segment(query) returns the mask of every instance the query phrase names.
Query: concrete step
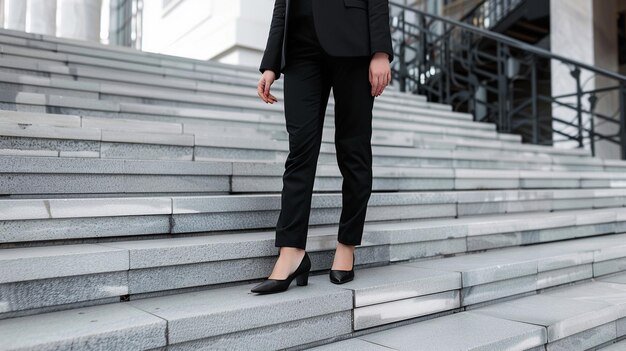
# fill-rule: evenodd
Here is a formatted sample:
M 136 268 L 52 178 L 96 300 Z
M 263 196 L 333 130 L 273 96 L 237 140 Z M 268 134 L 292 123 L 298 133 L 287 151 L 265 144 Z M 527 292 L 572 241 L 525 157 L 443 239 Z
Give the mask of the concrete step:
M 202 78 L 204 72 L 214 74 L 204 76 L 206 80 L 213 82 L 221 76 L 225 78 L 247 77 L 249 81 L 255 83 L 259 75 L 258 71 L 252 68 L 221 64 L 209 61 L 189 60 L 185 63 L 181 63 L 179 57 L 172 57 L 172 61 L 164 60 L 164 54 L 152 59 L 145 59 L 140 52 L 131 53 L 132 55 L 121 55 L 104 46 L 101 50 L 94 51 L 81 43 L 74 43 L 78 45 L 58 45 L 54 43 L 47 43 L 37 44 L 32 40 L 26 40 L 0 35 L 0 43 L 4 44 L 4 54 L 7 64 L 17 65 L 19 69 L 41 70 L 46 69 L 52 65 L 55 59 L 57 63 L 56 68 L 58 73 L 58 63 L 72 65 L 73 59 L 77 57 L 93 57 L 101 59 L 95 62 L 102 64 L 106 62 L 103 58 L 111 59 L 114 64 L 104 65 L 104 67 L 112 67 L 116 72 L 128 66 L 119 67 L 121 61 L 129 60 L 140 65 L 130 66 L 134 70 L 146 70 L 146 67 L 156 66 L 157 70 L 148 69 L 148 73 L 171 74 L 193 72 L 194 76 L 182 75 L 183 77 L 197 80 Z M 380 100 L 387 100 L 394 101 L 401 100 L 403 104 L 413 104 L 418 106 L 425 102 L 425 97 L 406 93 L 398 92 L 388 89 L 388 94 Z M 37 63 L 42 62 L 42 57 L 46 58 L 46 65 L 40 65 L 35 68 L 27 66 L 29 58 Z M 432 104 L 438 108 L 450 110 L 449 106 L 441 104 Z M 278 89 L 282 88 L 282 81 L 278 80 L 275 84 Z M 8 61 L 15 55 L 19 59 L 12 62 Z M 41 54 L 46 50 L 51 52 L 46 55 Z M 232 86 L 232 78 L 228 83 Z M 406 99 L 408 95 L 412 99 Z
M 240 112 L 241 105 L 234 110 L 226 110 L 216 107 L 213 112 L 202 109 L 171 106 L 145 105 L 141 104 L 89 99 L 68 96 L 48 95 L 26 92 L 12 93 L 11 92 L 0 93 L 0 102 L 5 102 L 5 109 L 9 110 L 43 112 L 48 109 L 71 115 L 85 115 L 87 110 L 90 116 L 146 119 L 146 114 L 152 118 L 157 116 L 159 120 L 170 122 L 189 122 L 200 119 L 219 120 L 221 125 L 240 125 L 242 121 L 238 119 L 234 121 L 224 118 L 229 115 L 243 117 Z M 483 130 L 472 128 L 463 128 L 455 126 L 438 125 L 430 126 L 428 122 L 416 123 L 408 120 L 400 114 L 394 114 L 386 117 L 378 114 L 373 121 L 373 129 L 420 132 L 426 134 L 457 137 L 462 136 L 482 140 L 486 139 L 519 144 L 520 139 L 519 135 L 498 133 L 493 130 Z M 285 131 L 284 118 L 279 110 L 264 114 L 269 108 L 258 110 L 257 104 L 253 104 L 249 107 L 257 110 L 246 109 L 245 112 L 252 112 L 264 124 L 270 121 L 275 130 Z M 333 117 L 326 117 L 330 120 L 325 123 L 329 126 L 334 125 Z M 235 106 L 233 101 L 228 103 Z
M 181 125 L 174 125 L 173 133 L 157 131 L 165 128 L 172 123 L 161 123 L 155 127 L 156 131 L 142 130 L 141 123 L 130 120 L 120 120 L 110 123 L 102 120 L 95 122 L 90 119 L 84 121 L 82 127 L 59 127 L 43 124 L 3 123 L 0 115 L 0 155 L 15 155 L 144 160 L 156 159 L 165 160 L 231 161 L 240 162 L 250 161 L 257 162 L 283 163 L 289 151 L 288 140 L 272 139 L 274 132 L 245 129 L 238 127 L 216 127 L 227 133 L 244 133 L 231 135 L 248 135 L 248 138 L 225 137 L 217 133 L 203 133 L 183 126 L 189 132 L 179 133 Z M 489 153 L 473 150 L 433 149 L 428 145 L 412 145 L 408 135 L 391 134 L 383 131 L 375 131 L 373 145 L 374 164 L 382 166 L 403 165 L 408 167 L 421 166 L 432 168 L 450 167 L 461 168 L 478 168 L 559 171 L 622 171 L 626 166 L 626 162 L 610 162 L 605 170 L 602 159 L 531 153 L 502 152 L 493 150 Z M 336 164 L 336 151 L 332 132 L 324 134 L 319 160 L 321 164 Z
M 0 219 L 3 229 L 0 243 L 18 243 L 109 238 L 138 236 L 151 237 L 168 234 L 235 231 L 240 230 L 274 230 L 280 209 L 280 194 L 254 194 L 250 195 L 233 195 L 90 197 L 73 198 L 64 196 L 33 198 L 7 198 L 0 200 Z M 494 231 L 509 229 L 513 234 L 499 244 L 495 239 L 493 245 L 517 245 L 525 243 L 521 233 L 516 233 L 515 228 L 508 228 L 509 222 L 496 223 L 509 217 L 497 217 L 498 214 L 522 214 L 527 212 L 540 213 L 555 211 L 555 215 L 563 214 L 563 210 L 605 209 L 609 212 L 597 211 L 590 214 L 599 216 L 600 223 L 607 223 L 606 232 L 614 232 L 613 223 L 622 219 L 621 209 L 626 203 L 626 196 L 622 190 L 600 189 L 596 190 L 549 190 L 430 192 L 383 193 L 373 192 L 368 203 L 367 222 L 403 220 L 435 220 L 431 225 L 449 227 L 448 218 L 481 215 L 497 215 L 488 222 Z M 333 225 L 338 224 L 341 210 L 341 194 L 323 193 L 313 193 L 310 222 L 310 226 Z M 555 216 L 555 227 L 571 224 L 575 218 Z M 533 223 L 523 223 L 529 218 L 514 219 L 515 226 L 531 231 Z M 592 235 L 582 231 L 569 233 L 551 233 L 558 238 L 567 235 Z M 466 222 L 453 222 L 465 224 L 450 229 L 460 230 L 459 235 L 465 237 Z M 483 247 L 490 243 L 478 238 L 475 247 Z M 541 235 L 533 240 L 548 240 Z
M 190 228 L 189 217 L 172 215 L 173 229 L 160 229 L 179 237 L 164 237 L 153 231 L 155 219 L 145 216 L 147 211 L 168 218 L 166 199 L 151 202 L 152 208 L 140 207 L 141 199 L 129 200 L 117 206 L 106 206 L 108 199 L 50 199 L 45 201 L 54 219 L 48 221 L 34 200 L 13 201 L 13 206 L 4 212 L 2 243 L 17 243 L 0 251 L 0 267 L 7 273 L 0 280 L 0 290 L 7 299 L 3 301 L 5 317 L 83 303 L 106 303 L 125 295 L 141 296 L 236 283 L 262 278 L 270 273 L 275 259 L 274 230 L 251 231 L 238 215 L 239 223 L 229 225 L 237 232 L 216 231 L 207 235 L 210 228 L 201 231 L 202 236 L 179 236 L 197 230 Z M 626 235 L 605 235 L 626 232 L 626 210 L 622 208 L 607 208 L 599 210 L 569 210 L 552 213 L 531 212 L 438 219 L 382 219 L 366 222 L 364 230 L 363 245 L 359 247 L 359 263 L 373 265 L 492 250 L 479 256 L 469 255 L 411 263 L 415 266 L 427 269 L 456 271 L 464 268 L 462 299 L 467 306 L 528 291 L 529 287 L 548 286 L 588 277 L 592 268 L 591 263 L 572 256 L 562 257 L 559 264 L 545 261 L 545 274 L 527 277 L 537 273 L 536 266 L 517 263 L 509 265 L 508 260 L 548 259 L 553 249 L 529 251 L 514 246 L 554 242 L 550 248 L 588 250 L 610 239 L 611 245 L 597 253 L 593 268 L 596 275 L 610 274 L 626 269 Z M 307 250 L 311 253 L 314 271 L 327 269 L 331 266 L 337 225 L 313 226 L 308 231 Z M 113 241 L 106 241 L 105 225 L 89 226 L 89 220 L 93 218 L 112 219 L 121 218 L 127 225 Z M 58 245 L 58 241 L 25 246 L 18 246 L 36 235 L 41 239 L 55 240 L 60 231 L 68 244 Z M 78 228 L 88 228 L 79 233 L 91 243 L 73 244 L 70 239 L 78 237 Z M 122 235 L 131 236 L 155 236 L 153 240 L 122 239 Z M 363 309 L 364 314 L 380 315 L 379 307 Z M 208 222 L 224 221 L 229 215 L 208 217 Z M 40 228 L 33 235 L 33 219 L 47 230 Z M 241 272 L 236 276 L 225 274 L 229 269 Z M 47 291 L 44 299 L 41 294 L 27 295 L 35 291 Z M 391 282 L 386 295 L 395 296 Z M 18 214 L 20 207 L 30 209 L 29 213 Z M 82 204 L 82 213 L 72 209 Z M 365 328 L 372 323 L 364 321 L 361 325 Z M 227 206 L 216 211 L 228 211 Z M 193 211 L 189 205 L 184 211 Z
M 284 128 L 284 120 L 277 118 L 262 119 L 259 115 L 242 113 L 237 114 L 217 112 L 213 114 L 206 114 L 204 121 L 180 121 L 164 122 L 147 119 L 132 119 L 53 114 L 32 112 L 0 111 L 0 123 L 11 123 L 18 124 L 23 128 L 42 125 L 54 127 L 95 128 L 119 131 L 169 133 L 180 134 L 185 133 L 198 135 L 205 139 L 212 137 L 228 135 L 241 135 L 243 139 L 275 139 L 288 141 L 288 135 Z M 479 138 L 484 136 L 465 132 L 461 129 L 399 124 L 374 121 L 372 141 L 373 145 L 400 146 L 435 149 L 477 151 L 482 150 L 497 151 L 503 153 L 519 154 L 521 152 L 538 156 L 552 155 L 567 156 L 562 160 L 573 161 L 586 161 L 592 165 L 599 164 L 602 160 L 589 157 L 582 149 L 564 149 L 528 144 L 517 144 L 497 140 L 473 139 L 474 135 Z M 323 129 L 322 142 L 334 143 L 334 128 L 330 126 Z M 240 123 L 230 126 L 221 124 L 221 120 Z M 619 160 L 610 160 L 614 166 L 624 162 Z M 325 123 L 329 126 L 333 121 Z
M 620 341 L 608 343 L 603 347 L 602 347 L 597 350 L 604 351 L 625 351 L 626 349 L 626 339 L 623 339 Z M 621 321 L 618 325 L 622 329 L 617 333 L 620 334 L 622 330 L 626 330 L 624 326 L 623 328 Z
M 592 282 L 524 297 L 546 288 L 577 282 L 585 282 L 604 275 L 593 268 L 618 252 L 626 256 L 626 234 L 530 246 L 455 257 L 369 268 L 356 268 L 357 279 L 342 285 L 331 285 L 326 274 L 312 275 L 308 287 L 293 287 L 285 293 L 258 296 L 248 291 L 255 283 L 135 299 L 128 301 L 5 319 L 0 321 L 0 334 L 8 350 L 34 348 L 40 349 L 63 348 L 72 343 L 105 343 L 112 345 L 127 342 L 140 348 L 159 346 L 220 349 L 225 347 L 267 350 L 327 343 L 363 330 L 358 338 L 396 349 L 407 349 L 403 341 L 430 343 L 428 350 L 480 341 L 498 349 L 527 349 L 547 344 L 551 347 L 578 345 L 592 346 L 617 338 L 616 327 L 625 315 L 626 283 Z M 519 287 L 508 291 L 507 301 L 497 296 L 487 297 L 489 304 L 478 305 L 470 300 L 482 284 L 506 284 Z M 393 324 L 401 321 L 414 321 L 425 316 L 432 319 L 403 326 Z M 334 348 L 354 345 L 355 340 L 327 345 Z M 435 331 L 443 337 L 413 339 Z M 378 333 L 372 325 L 392 328 Z M 470 310 L 449 316 L 442 315 L 461 310 Z M 479 328 L 490 332 L 478 333 L 471 328 Z M 450 265 L 450 259 L 464 265 Z M 117 326 L 116 333 L 111 332 L 111 325 Z M 280 329 L 282 337 L 274 337 Z M 519 328 L 526 330 L 518 336 Z
M 165 87 L 164 92 L 177 88 L 193 89 L 193 96 L 197 93 L 210 93 L 218 95 L 229 94 L 239 95 L 257 99 L 256 94 L 249 95 L 249 86 L 255 87 L 258 80 L 258 73 L 247 79 L 240 77 L 238 85 L 228 84 L 215 80 L 213 76 L 195 72 L 191 75 L 187 74 L 177 74 L 176 69 L 166 69 L 142 65 L 121 63 L 117 60 L 108 60 L 100 58 L 93 58 L 71 54 L 67 55 L 53 52 L 49 53 L 41 49 L 23 48 L 10 45 L 3 45 L 3 55 L 4 59 L 0 67 L 4 67 L 3 79 L 7 84 L 7 88 L 11 86 L 19 87 L 16 83 L 24 84 L 29 83 L 35 86 L 46 86 L 52 89 L 53 85 L 42 83 L 47 80 L 42 77 L 31 77 L 25 76 L 19 80 L 8 78 L 17 72 L 23 75 L 28 73 L 37 74 L 52 75 L 69 84 L 73 80 L 79 91 L 90 87 L 95 88 L 102 83 L 102 94 L 111 91 L 102 79 L 118 84 L 123 81 L 126 89 L 133 91 L 145 90 L 145 86 L 141 81 L 146 78 L 151 90 L 160 90 L 159 86 Z M 472 120 L 471 115 L 464 113 L 453 113 L 449 105 L 429 103 L 422 99 L 416 99 L 408 105 L 405 93 L 401 97 L 386 97 L 380 100 L 380 107 L 397 111 L 411 112 L 417 107 L 450 112 L 449 116 L 464 120 Z M 274 91 L 280 91 L 281 86 L 277 85 Z M 282 94 L 278 93 L 278 98 L 282 101 Z M 118 72 L 127 70 L 123 76 Z M 166 83 L 173 78 L 172 84 Z M 70 90 L 71 84 L 65 87 Z M 88 84 L 79 84 L 81 81 Z M 114 71 L 110 75 L 108 71 Z
M 101 194 L 202 193 L 241 194 L 248 193 L 279 193 L 282 187 L 284 167 L 283 162 L 223 161 L 138 160 L 107 158 L 101 159 L 98 150 L 81 150 L 82 141 L 74 150 L 61 150 L 61 157 L 15 156 L 0 156 L 0 194 L 10 195 L 63 194 Z M 373 162 L 373 191 L 398 191 L 516 189 L 611 189 L 615 192 L 626 187 L 626 176 L 620 172 L 595 172 L 524 170 L 491 170 L 442 166 L 423 168 L 418 165 L 408 166 L 378 166 L 379 162 Z M 336 162 L 320 160 L 317 166 L 316 177 L 313 192 L 341 192 L 343 178 Z M 106 147 L 115 151 L 126 144 L 132 147 L 136 144 L 107 143 Z M 74 155 L 82 157 L 68 157 Z
M 623 326 L 626 319 L 626 284 L 622 281 L 615 284 L 606 278 L 575 285 L 556 288 L 537 294 L 424 321 L 396 327 L 309 349 L 316 351 L 344 350 L 353 347 L 366 350 L 462 350 L 477 349 L 512 350 L 552 350 L 575 351 L 591 350 L 626 336 L 626 330 Z M 601 350 L 621 350 L 624 343 L 619 342 Z
M 251 144 L 246 138 L 234 138 L 221 135 L 214 135 L 220 130 L 229 132 L 228 128 L 247 128 L 246 136 L 256 138 L 276 138 L 284 144 L 288 142 L 283 121 L 276 117 L 266 118 L 256 115 L 220 112 L 211 113 L 204 113 L 207 119 L 203 122 L 186 122 L 182 121 L 167 123 L 157 121 L 153 124 L 145 120 L 137 120 L 125 118 L 108 118 L 84 116 L 82 123 L 84 127 L 97 127 L 115 131 L 119 135 L 121 130 L 139 133 L 142 122 L 144 127 L 143 133 L 152 132 L 159 134 L 169 125 L 174 126 L 173 131 L 179 131 L 182 124 L 184 133 L 199 134 L 203 142 L 207 143 L 214 139 L 218 141 L 223 140 Z M 469 131 L 461 129 L 420 126 L 403 123 L 395 123 L 379 121 L 374 121 L 373 144 L 376 145 L 412 147 L 448 150 L 455 145 L 458 140 L 472 139 L 481 140 L 492 139 L 495 148 L 491 151 L 501 151 L 500 145 L 505 145 L 513 156 L 513 146 L 537 156 L 545 156 L 554 152 L 555 156 L 563 156 L 565 160 L 571 159 L 577 162 L 579 158 L 598 164 L 602 161 L 576 152 L 561 152 L 549 147 L 540 148 L 519 144 L 508 143 L 504 139 L 496 140 L 502 135 L 483 131 Z M 0 121 L 9 122 L 14 120 L 20 124 L 18 131 L 39 123 L 38 121 L 46 117 L 40 113 L 33 113 L 34 117 L 26 117 L 24 112 L 17 112 L 5 111 L 0 114 Z M 66 99 L 61 99 L 57 102 L 66 106 L 70 104 L 74 108 L 85 108 L 88 104 L 87 100 L 75 101 L 71 102 Z M 323 141 L 330 143 L 334 143 L 334 128 L 324 128 Z M 20 98 L 35 103 L 41 98 L 47 100 L 46 96 L 31 94 L 25 95 L 20 92 Z M 97 100 L 92 107 L 108 110 L 119 108 L 119 106 L 99 105 Z M 162 113 L 171 115 L 173 111 L 165 109 Z M 154 112 L 150 109 L 142 112 L 149 113 Z M 54 115 L 56 120 L 63 115 Z M 43 133 L 41 137 L 46 137 L 47 133 Z M 50 121 L 43 124 L 50 125 Z M 15 96 L 10 98 L 15 101 Z M 97 118 L 99 122 L 93 122 Z M 100 113 L 93 111 L 96 115 Z M 80 105 L 73 105 L 74 102 Z
M 256 139 L 262 138 L 266 139 L 277 138 L 286 142 L 289 136 L 284 129 L 284 122 L 279 125 L 275 125 L 269 121 L 268 126 L 260 128 L 250 123 L 248 127 L 232 127 L 216 125 L 212 125 L 210 120 L 195 123 L 155 122 L 142 120 L 94 117 L 86 116 L 82 117 L 67 115 L 71 119 L 65 123 L 55 122 L 60 120 L 65 115 L 50 115 L 52 121 L 46 119 L 45 114 L 4 111 L 0 113 L 0 122 L 6 125 L 13 124 L 19 124 L 22 130 L 43 125 L 49 128 L 96 128 L 115 131 L 119 134 L 121 132 L 181 134 L 184 128 L 187 133 L 201 136 L 205 138 L 220 136 L 224 136 L 228 130 L 223 128 L 235 128 L 239 129 L 241 139 L 248 139 L 252 137 Z M 431 135 L 435 148 L 440 143 L 447 149 L 454 148 L 454 144 L 443 139 L 446 135 L 463 134 L 471 137 L 472 133 L 461 132 L 459 129 L 439 127 L 423 128 L 414 128 L 415 132 L 401 123 L 396 125 L 378 121 L 374 121 L 373 143 L 392 146 L 412 146 L 416 143 L 415 139 L 422 134 Z M 333 140 L 334 134 L 334 128 L 324 128 L 323 139 L 328 142 Z M 75 122 L 81 123 L 78 125 L 69 125 Z M 80 140 L 80 134 L 75 139 Z M 403 131 L 393 129 L 405 129 Z M 479 133 L 478 136 L 486 136 Z M 382 128 L 386 124 L 386 128 Z
M 97 100 L 145 103 L 156 105 L 198 108 L 209 108 L 225 109 L 236 111 L 244 110 L 268 113 L 283 113 L 282 96 L 277 104 L 269 105 L 264 103 L 250 93 L 249 88 L 223 88 L 219 86 L 213 88 L 220 94 L 212 92 L 201 93 L 192 93 L 170 89 L 162 89 L 147 85 L 128 86 L 112 83 L 108 83 L 96 81 L 90 82 L 34 76 L 4 72 L 0 72 L 0 81 L 5 87 L 5 92 L 18 93 L 35 93 Z M 427 105 L 416 107 L 404 107 L 398 104 L 382 103 L 375 103 L 374 108 L 374 119 L 399 120 L 437 125 L 445 125 L 461 127 L 467 126 L 477 130 L 495 130 L 495 124 L 472 122 L 471 115 L 431 108 Z M 330 99 L 327 109 L 327 115 L 334 116 L 334 102 Z
M 32 58 L 14 55 L 5 52 L 0 67 L 2 80 L 6 82 L 6 87 L 18 87 L 17 83 L 28 83 L 34 86 L 47 87 L 46 81 L 42 75 L 53 77 L 52 82 L 59 80 L 67 82 L 69 80 L 89 83 L 95 87 L 94 83 L 114 84 L 129 89 L 136 89 L 141 90 L 147 87 L 158 91 L 190 94 L 195 95 L 209 94 L 220 95 L 233 95 L 258 101 L 258 96 L 250 94 L 249 87 L 255 87 L 259 77 L 246 81 L 238 80 L 239 85 L 234 85 L 230 82 L 215 81 L 214 76 L 201 73 L 195 76 L 187 78 L 177 77 L 164 77 L 164 74 L 155 74 L 132 71 L 120 72 L 119 69 L 78 64 L 68 63 L 62 61 L 44 60 L 38 56 Z M 415 95 L 404 95 L 400 97 L 389 97 L 385 94 L 377 98 L 382 107 L 397 110 L 399 106 L 406 109 L 415 108 L 425 108 L 444 111 L 451 111 L 451 106 L 437 103 L 430 103 L 423 99 L 414 98 Z M 284 97 L 281 86 L 273 87 L 273 93 L 281 102 Z M 462 120 L 472 119 L 468 114 L 454 114 Z M 20 80 L 10 80 L 11 75 L 20 74 Z M 76 84 L 77 87 L 91 86 L 87 84 Z M 334 100 L 330 99 L 329 104 L 334 105 Z

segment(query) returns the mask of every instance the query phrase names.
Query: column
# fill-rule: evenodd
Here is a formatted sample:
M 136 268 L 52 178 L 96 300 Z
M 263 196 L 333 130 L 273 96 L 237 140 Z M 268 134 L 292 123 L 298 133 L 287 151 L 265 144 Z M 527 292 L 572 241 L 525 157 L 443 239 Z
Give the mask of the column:
M 26 14 L 26 1 L 22 0 L 4 0 L 4 28 L 23 31 L 25 30 Z
M 100 41 L 101 8 L 102 4 L 102 0 L 58 0 L 57 25 L 57 35 L 63 37 L 94 41 Z
M 56 26 L 57 4 L 57 0 L 27 0 L 26 31 L 34 33 L 56 36 Z
M 4 0 L 0 0 L 0 25 L 4 26 L 4 21 L 5 15 L 4 17 L 5 9 L 5 5 Z
M 550 25 L 551 29 L 550 40 L 552 52 L 578 61 L 613 71 L 617 70 L 617 23 L 615 0 L 552 0 L 550 4 L 551 21 Z M 570 74 L 570 69 L 559 61 L 553 60 L 551 66 L 551 84 L 553 96 L 576 93 L 575 81 Z M 607 81 L 601 77 L 595 77 L 591 72 L 582 70 L 580 79 L 583 90 L 591 90 L 609 85 L 614 82 Z M 596 108 L 596 112 L 606 115 L 611 115 L 618 106 L 616 97 L 614 93 L 604 93 Z M 619 148 L 606 141 L 596 142 L 596 156 L 604 158 L 619 158 Z M 573 110 L 553 105 L 553 116 L 559 117 L 565 120 L 574 120 L 577 113 Z M 595 128 L 598 133 L 611 134 L 611 130 L 616 127 L 610 123 L 606 123 Z M 576 146 L 575 142 L 554 143 L 560 147 L 571 148 Z M 588 110 L 590 105 L 588 101 L 589 95 L 585 94 L 582 103 L 584 109 Z M 583 112 L 583 124 L 589 127 L 590 115 Z M 561 100 L 564 103 L 576 104 L 576 97 Z M 565 138 L 554 133 L 554 141 Z M 554 123 L 555 128 L 563 129 L 563 125 L 558 123 Z M 575 127 L 568 130 L 571 134 L 575 133 Z

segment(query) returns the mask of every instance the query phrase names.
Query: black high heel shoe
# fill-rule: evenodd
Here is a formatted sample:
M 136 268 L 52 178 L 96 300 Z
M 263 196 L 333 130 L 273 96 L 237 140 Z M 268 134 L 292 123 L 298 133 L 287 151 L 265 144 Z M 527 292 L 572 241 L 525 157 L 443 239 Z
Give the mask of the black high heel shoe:
M 350 270 L 335 270 L 331 269 L 329 273 L 329 277 L 331 282 L 337 284 L 342 284 L 353 280 L 354 278 L 354 268 L 355 256 L 353 252 L 353 262 L 352 269 Z
M 308 277 L 311 267 L 311 262 L 307 252 L 305 251 L 304 257 L 296 270 L 285 279 L 281 279 L 283 280 L 266 278 L 266 280 L 255 286 L 251 290 L 251 292 L 262 293 L 272 293 L 281 292 L 287 290 L 293 279 L 295 278 L 298 286 L 306 286 L 308 283 Z

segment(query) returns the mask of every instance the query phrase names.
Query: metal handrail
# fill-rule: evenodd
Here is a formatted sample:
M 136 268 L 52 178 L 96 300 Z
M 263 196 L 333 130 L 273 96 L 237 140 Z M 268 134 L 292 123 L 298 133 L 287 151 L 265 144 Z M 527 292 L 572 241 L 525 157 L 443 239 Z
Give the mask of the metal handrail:
M 487 38 L 492 39 L 522 50 L 548 58 L 554 59 L 577 66 L 613 78 L 626 81 L 626 76 L 601 68 L 586 64 L 586 63 L 573 60 L 563 56 L 556 54 L 544 49 L 498 33 L 475 27 L 471 25 L 412 8 L 404 5 L 391 2 L 390 6 L 404 9 L 405 10 L 415 12 L 419 14 L 466 30 L 470 32 L 478 34 Z
M 591 154 L 595 156 L 595 140 L 605 140 L 621 145 L 622 158 L 626 159 L 626 76 L 565 57 L 512 38 L 458 21 L 392 2 L 390 6 L 392 34 L 398 59 L 392 65 L 394 82 L 399 84 L 401 90 L 425 95 L 431 100 L 452 105 L 456 109 L 473 113 L 474 120 L 495 123 L 500 132 L 515 132 L 523 135 L 523 141 L 539 144 L 553 144 L 552 135 L 563 135 L 568 140 L 576 140 L 580 149 L 590 144 Z M 551 59 L 569 68 L 574 93 L 555 96 L 545 91 L 548 79 Z M 613 119 L 596 111 L 599 94 L 610 94 L 619 93 L 619 119 Z M 582 71 L 591 78 L 602 77 L 611 82 L 610 86 L 591 89 L 582 87 L 581 78 Z M 594 119 L 615 124 L 619 132 L 615 134 L 600 133 L 595 128 Z M 566 119 L 552 115 L 553 108 L 575 112 L 574 123 L 566 123 Z M 574 99 L 565 103 L 563 99 Z
M 465 14 L 465 15 L 458 20 L 482 28 L 490 28 L 494 26 L 524 2 L 524 0 L 485 0 L 478 4 Z M 485 25 L 485 19 L 495 20 L 489 25 Z M 491 14 L 496 10 L 495 16 Z

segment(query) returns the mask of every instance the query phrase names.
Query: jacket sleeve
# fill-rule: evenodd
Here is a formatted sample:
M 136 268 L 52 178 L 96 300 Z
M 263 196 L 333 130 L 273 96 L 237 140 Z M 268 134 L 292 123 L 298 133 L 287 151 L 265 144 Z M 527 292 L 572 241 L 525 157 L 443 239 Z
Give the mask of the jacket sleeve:
M 371 55 L 377 52 L 384 52 L 388 54 L 390 63 L 394 58 L 390 29 L 389 16 L 389 5 L 388 0 L 368 0 L 369 25 L 370 31 L 370 37 Z
M 285 22 L 286 0 L 275 0 L 274 8 L 267 43 L 259 69 L 262 74 L 267 69 L 274 71 L 278 80 L 281 74 L 280 71 L 282 52 L 282 48 Z

